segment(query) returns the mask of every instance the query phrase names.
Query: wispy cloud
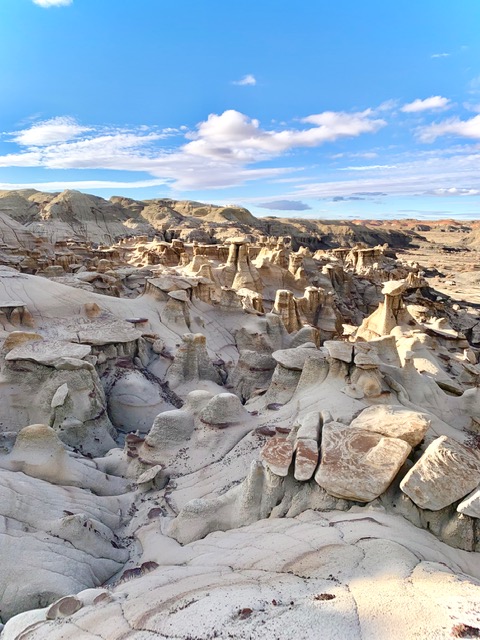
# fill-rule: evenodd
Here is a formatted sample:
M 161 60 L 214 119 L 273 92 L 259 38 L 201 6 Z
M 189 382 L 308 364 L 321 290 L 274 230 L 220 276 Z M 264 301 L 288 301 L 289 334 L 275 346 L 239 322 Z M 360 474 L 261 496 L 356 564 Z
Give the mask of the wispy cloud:
M 480 75 L 475 77 L 469 82 L 468 87 L 468 92 L 471 94 L 476 94 L 480 93 Z
M 449 57 L 452 55 L 449 53 L 443 52 L 441 53 L 437 53 L 433 54 L 430 56 L 432 59 L 445 58 Z
M 317 181 L 300 185 L 290 192 L 282 194 L 282 197 L 308 200 L 317 198 L 326 199 L 340 196 L 345 197 L 360 196 L 367 192 L 380 192 L 384 195 L 393 196 L 425 196 L 448 197 L 456 196 L 473 197 L 480 195 L 480 174 L 477 169 L 480 164 L 480 153 L 478 149 L 467 154 L 462 153 L 457 147 L 452 147 L 449 156 L 445 149 L 423 156 L 417 157 L 413 160 L 407 156 L 402 160 L 399 156 L 394 164 L 380 172 L 372 165 L 361 173 L 352 171 L 340 180 Z
M 52 143 L 65 142 L 74 138 L 80 134 L 91 130 L 91 128 L 79 125 L 74 118 L 68 117 L 57 117 L 37 123 L 26 129 L 13 133 L 13 140 L 23 146 L 41 146 Z
M 425 99 L 417 99 L 410 103 L 404 105 L 401 109 L 402 112 L 409 113 L 415 113 L 432 110 L 445 110 L 451 107 L 450 100 L 444 97 L 436 95 Z
M 232 84 L 240 86 L 253 86 L 257 84 L 257 81 L 254 75 L 250 74 L 247 74 L 239 80 L 233 81 Z
M 298 200 L 274 200 L 276 201 L 265 202 L 256 205 L 260 208 L 272 210 L 295 211 L 303 211 L 313 209 L 309 205 Z
M 474 139 L 480 139 L 480 114 L 467 120 L 461 120 L 457 117 L 448 119 L 438 123 L 434 123 L 420 129 L 418 133 L 420 141 L 429 143 L 433 142 L 439 137 L 447 135 L 454 135 Z
M 357 158 L 372 159 L 378 157 L 378 153 L 373 151 L 369 152 L 344 152 L 335 154 L 331 156 L 332 159 L 351 158 Z
M 34 4 L 35 4 L 41 7 L 46 8 L 61 6 L 67 6 L 72 4 L 74 0 L 33 0 Z
M 374 133 L 386 124 L 384 120 L 375 118 L 371 110 L 356 113 L 326 112 L 310 115 L 300 120 L 298 128 L 263 129 L 258 121 L 234 110 L 229 110 L 219 114 L 212 114 L 192 131 L 173 129 L 161 129 L 142 126 L 131 129 L 110 127 L 84 126 L 71 117 L 60 117 L 34 123 L 29 127 L 11 133 L 9 142 L 20 147 L 18 152 L 0 156 L 0 167 L 39 167 L 51 169 L 101 169 L 147 173 L 154 178 L 169 182 L 176 189 L 220 188 L 242 184 L 252 180 L 279 177 L 295 170 L 290 167 L 275 167 L 259 168 L 252 165 L 279 157 L 297 148 L 318 146 L 343 138 L 353 138 L 365 133 Z M 166 142 L 173 136 L 181 136 L 183 143 L 169 148 Z
M 395 169 L 397 165 L 380 165 L 367 165 L 349 166 L 340 168 L 339 170 L 344 171 L 363 171 L 380 170 L 384 170 Z
M 428 192 L 428 193 L 432 195 L 447 196 L 465 196 L 480 195 L 480 189 L 468 188 L 463 188 L 452 187 L 448 188 L 442 188 L 434 189 Z

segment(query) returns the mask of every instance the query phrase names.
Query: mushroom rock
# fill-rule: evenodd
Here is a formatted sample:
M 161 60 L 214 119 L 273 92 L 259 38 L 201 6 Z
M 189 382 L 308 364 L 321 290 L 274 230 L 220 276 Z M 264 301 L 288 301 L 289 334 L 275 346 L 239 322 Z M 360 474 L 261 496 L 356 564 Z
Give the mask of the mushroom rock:
M 182 384 L 200 380 L 209 380 L 219 384 L 221 383 L 221 378 L 211 361 L 208 355 L 206 345 L 206 339 L 204 335 L 199 333 L 195 334 L 187 333 L 182 336 L 182 344 L 177 350 L 174 360 L 167 373 L 167 378 L 172 389 L 176 388 Z
M 294 348 L 280 350 L 272 352 L 272 358 L 279 364 L 285 368 L 300 371 L 302 370 L 306 360 L 311 354 L 317 352 L 316 345 L 312 343 L 307 342 L 298 347 Z
M 248 400 L 254 392 L 260 389 L 265 389 L 269 386 L 276 364 L 275 360 L 269 354 L 250 350 L 245 350 L 240 352 L 240 356 L 234 369 L 229 377 L 229 383 L 242 400 Z
M 288 290 L 279 289 L 276 293 L 274 305 L 272 312 L 278 315 L 282 318 L 285 327 L 289 333 L 296 331 L 302 326 L 296 306 L 295 299 L 292 292 Z
M 330 366 L 327 358 L 328 356 L 328 351 L 324 346 L 316 352 L 311 352 L 306 359 L 295 391 L 298 393 L 309 390 L 313 386 L 320 385 L 327 377 L 330 370 Z
M 367 345 L 372 349 L 373 349 L 382 363 L 397 367 L 401 367 L 401 361 L 397 350 L 396 337 L 393 335 L 389 335 L 370 340 L 368 343 L 358 342 L 355 343 L 355 351 L 362 345 Z
M 186 296 L 185 292 L 176 291 L 168 292 L 168 300 L 161 312 L 160 315 L 162 323 L 179 333 L 189 331 L 190 327 L 190 317 L 185 296 Z M 182 296 L 182 298 L 177 298 L 178 294 Z
M 150 427 L 155 417 L 162 411 L 170 409 L 171 405 L 161 386 L 153 382 L 143 375 L 142 371 L 134 370 L 127 370 L 115 381 L 108 395 L 108 406 L 109 414 L 113 424 L 119 429 L 128 431 L 135 430 L 145 433 Z
M 189 300 L 189 296 L 185 290 L 176 290 L 168 293 L 168 296 L 173 299 L 182 302 L 186 302 Z
M 321 461 L 314 480 L 332 496 L 362 502 L 369 502 L 380 496 L 389 487 L 411 451 L 411 446 L 404 441 L 396 438 L 385 437 L 379 434 L 351 427 L 347 427 L 341 423 L 331 422 L 323 426 L 321 448 Z
M 245 421 L 249 418 L 249 414 L 245 409 L 236 395 L 231 393 L 221 393 L 214 396 L 199 413 L 199 417 L 202 422 L 206 424 L 222 428 L 233 424 L 237 424 Z
M 186 442 L 192 435 L 194 428 L 194 422 L 192 413 L 183 408 L 163 412 L 156 416 L 153 422 L 152 426 L 145 439 L 145 445 L 148 452 L 150 448 L 161 454 L 163 450 L 169 451 L 172 447 L 176 447 Z M 141 457 L 146 457 L 143 453 Z
M 463 498 L 480 484 L 480 456 L 479 452 L 469 448 L 452 439 L 442 435 L 429 445 L 422 456 L 407 474 L 400 484 L 401 490 L 416 504 L 421 508 L 436 511 L 445 507 Z
M 330 339 L 342 335 L 343 331 L 343 322 L 341 314 L 336 309 L 333 304 L 333 295 L 328 294 L 324 305 L 322 305 L 318 313 L 316 325 L 320 330 L 323 336 Z
M 390 334 L 395 327 L 401 325 L 407 325 L 414 326 L 417 324 L 406 309 L 402 299 L 402 294 L 407 290 L 407 284 L 405 280 L 391 281 L 384 283 L 382 291 L 384 295 L 384 301 L 380 303 L 376 311 L 370 316 L 363 321 L 356 335 L 368 339 Z
M 223 270 L 223 277 L 225 278 L 227 286 L 235 290 L 246 288 L 261 293 L 263 289 L 263 283 L 256 269 L 250 261 L 248 254 L 248 241 L 244 238 L 233 238 L 228 241 L 230 244 L 229 252 L 226 264 Z
M 304 345 L 291 349 L 287 349 L 275 351 L 272 355 L 273 359 L 277 362 L 270 384 L 264 399 L 266 404 L 278 403 L 284 404 L 292 398 L 300 379 L 306 360 L 311 357 L 323 361 L 325 356 L 323 351 L 317 349 L 313 343 L 305 343 Z
M 339 360 L 346 363 L 351 363 L 353 356 L 353 345 L 354 344 L 340 341 L 326 340 L 323 346 L 327 349 L 330 357 L 336 360 Z

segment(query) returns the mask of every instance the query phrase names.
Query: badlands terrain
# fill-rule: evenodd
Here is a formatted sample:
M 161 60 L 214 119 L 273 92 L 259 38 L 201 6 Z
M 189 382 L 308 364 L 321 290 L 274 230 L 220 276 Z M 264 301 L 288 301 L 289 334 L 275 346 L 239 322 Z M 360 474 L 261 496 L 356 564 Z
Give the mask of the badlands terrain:
M 0 602 L 1 640 L 182 640 L 433 639 L 480 638 L 480 226 L 473 222 L 363 221 L 324 221 L 254 217 L 247 209 L 164 199 L 140 201 L 117 197 L 108 200 L 71 191 L 54 195 L 28 190 L 0 193 Z

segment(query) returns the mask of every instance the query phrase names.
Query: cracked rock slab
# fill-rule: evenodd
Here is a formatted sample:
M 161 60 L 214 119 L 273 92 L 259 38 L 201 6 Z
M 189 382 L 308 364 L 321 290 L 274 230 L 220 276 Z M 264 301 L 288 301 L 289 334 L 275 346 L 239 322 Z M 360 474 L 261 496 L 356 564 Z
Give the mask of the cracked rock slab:
M 81 360 L 91 353 L 91 346 L 76 343 L 51 340 L 52 341 L 42 341 L 28 342 L 22 345 L 12 348 L 5 357 L 6 361 L 25 360 L 33 361 L 41 365 L 52 366 L 61 358 L 73 358 Z

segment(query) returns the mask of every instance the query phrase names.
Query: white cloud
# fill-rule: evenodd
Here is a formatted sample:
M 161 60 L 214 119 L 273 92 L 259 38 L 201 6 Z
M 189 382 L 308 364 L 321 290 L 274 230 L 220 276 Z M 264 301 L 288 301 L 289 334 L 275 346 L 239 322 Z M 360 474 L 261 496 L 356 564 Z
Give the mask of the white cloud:
M 480 189 L 451 187 L 449 188 L 440 188 L 434 189 L 429 193 L 433 195 L 446 196 L 465 196 L 480 195 Z
M 57 6 L 67 6 L 72 4 L 73 0 L 33 0 L 34 4 L 35 4 L 41 7 L 46 8 Z
M 361 165 L 344 167 L 338 170 L 345 171 L 361 171 L 382 170 L 386 170 L 393 169 L 397 168 L 397 165 L 380 165 Z
M 444 149 L 435 154 L 417 157 L 413 161 L 408 157 L 397 157 L 395 165 L 383 166 L 382 170 L 374 165 L 366 166 L 361 173 L 346 168 L 341 180 L 331 180 L 300 185 L 291 192 L 281 194 L 280 198 L 310 199 L 319 198 L 324 199 L 340 196 L 346 197 L 367 192 L 380 192 L 393 196 L 412 196 L 425 195 L 441 197 L 463 196 L 470 197 L 480 195 L 480 175 L 478 168 L 480 161 L 480 153 L 478 149 L 467 154 L 462 153 L 457 147 L 453 147 L 448 155 Z
M 76 120 L 70 117 L 56 117 L 51 119 L 37 123 L 29 128 L 13 133 L 13 140 L 23 146 L 43 146 L 48 144 L 64 142 L 72 139 L 76 137 L 80 134 L 91 130 L 91 128 L 79 125 Z
M 196 133 L 188 135 L 194 140 L 184 147 L 184 152 L 192 155 L 234 162 L 255 162 L 267 158 L 277 156 L 291 149 L 301 147 L 315 147 L 327 142 L 332 142 L 343 137 L 356 137 L 363 133 L 374 133 L 387 124 L 384 120 L 370 118 L 371 110 L 356 113 L 332 112 L 325 112 L 308 116 L 300 121 L 316 126 L 297 130 L 287 129 L 278 131 L 261 129 L 259 121 L 234 110 L 228 110 L 219 115 L 212 114 L 198 126 Z
M 467 120 L 461 120 L 458 118 L 451 118 L 438 123 L 434 123 L 419 130 L 419 139 L 423 142 L 433 142 L 439 137 L 446 135 L 454 135 L 474 139 L 480 139 L 480 114 Z
M 235 81 L 231 83 L 238 86 L 253 86 L 257 84 L 257 81 L 254 75 L 250 74 L 248 74 L 239 80 Z
M 0 156 L 0 166 L 37 167 L 52 169 L 101 169 L 142 172 L 159 179 L 169 181 L 176 189 L 219 188 L 242 184 L 248 181 L 281 176 L 294 169 L 286 167 L 256 168 L 249 165 L 280 156 L 290 150 L 301 147 L 313 147 L 345 137 L 355 137 L 363 133 L 375 132 L 386 124 L 383 120 L 374 118 L 370 110 L 357 113 L 327 112 L 311 115 L 301 120 L 304 126 L 297 129 L 266 130 L 261 128 L 259 121 L 234 110 L 229 110 L 219 115 L 213 114 L 197 125 L 195 132 L 181 132 L 186 141 L 183 145 L 169 149 L 159 145 L 158 141 L 179 133 L 178 130 L 153 130 L 147 127 L 139 127 L 135 130 L 111 129 L 81 126 L 74 119 L 63 117 L 41 122 L 13 134 L 13 141 L 23 149 L 19 152 Z
M 0 183 L 0 190 L 18 190 L 28 188 L 49 191 L 62 191 L 68 189 L 85 190 L 110 189 L 133 189 L 160 186 L 165 185 L 165 180 L 123 181 L 79 180 L 72 180 L 68 181 L 33 182 L 23 183 Z
M 434 53 L 436 54 L 432 54 L 431 57 L 433 59 L 450 57 L 451 54 L 449 53 Z
M 335 154 L 331 156 L 332 159 L 351 158 L 357 158 L 372 159 L 378 157 L 378 153 L 373 151 L 369 152 L 344 152 Z
M 423 100 L 417 99 L 410 103 L 404 105 L 401 109 L 402 112 L 409 113 L 416 113 L 431 110 L 444 110 L 450 108 L 450 100 L 444 97 L 440 96 L 432 96 Z

